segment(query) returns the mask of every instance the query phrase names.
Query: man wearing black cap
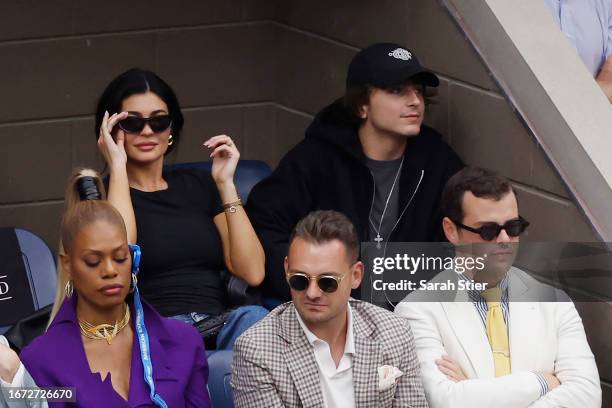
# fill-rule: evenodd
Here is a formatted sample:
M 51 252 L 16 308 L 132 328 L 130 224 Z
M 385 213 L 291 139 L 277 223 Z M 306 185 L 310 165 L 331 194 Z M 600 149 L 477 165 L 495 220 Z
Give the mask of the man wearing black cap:
M 435 130 L 422 125 L 425 111 L 425 89 L 440 85 L 437 76 L 423 68 L 413 52 L 396 44 L 380 43 L 369 46 L 355 55 L 348 69 L 345 95 L 318 113 L 306 131 L 305 139 L 287 153 L 271 176 L 254 187 L 249 197 L 247 210 L 266 252 L 266 277 L 262 286 L 265 295 L 284 300 L 290 297 L 284 274 L 283 261 L 286 254 L 288 238 L 297 221 L 311 211 L 318 209 L 332 209 L 346 214 L 357 228 L 361 241 L 373 241 L 382 248 L 388 241 L 443 241 L 438 206 L 441 192 L 447 180 L 463 166 L 460 159 Z

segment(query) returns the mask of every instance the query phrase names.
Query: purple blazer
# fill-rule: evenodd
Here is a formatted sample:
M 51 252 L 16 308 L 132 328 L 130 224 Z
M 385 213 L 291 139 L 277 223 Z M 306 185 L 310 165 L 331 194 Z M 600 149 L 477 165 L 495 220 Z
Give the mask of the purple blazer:
M 20 358 L 38 386 L 43 387 L 59 386 L 76 387 L 76 403 L 49 403 L 50 407 L 116 408 L 139 407 L 154 407 L 149 395 L 150 390 L 144 379 L 144 371 L 135 329 L 131 367 L 129 396 L 127 402 L 113 390 L 110 373 L 103 382 L 99 373 L 91 373 L 84 349 L 76 314 L 76 293 L 69 299 L 65 300 L 46 333 L 36 339 L 20 353 Z M 196 329 L 180 321 L 161 317 L 151 306 L 143 302 L 145 321 L 149 336 L 154 382 L 158 394 L 164 399 L 168 406 L 173 408 L 188 407 L 212 407 L 207 390 L 208 368 L 207 359 L 202 340 Z M 129 302 L 134 317 L 133 303 Z M 135 319 L 131 319 L 132 328 Z

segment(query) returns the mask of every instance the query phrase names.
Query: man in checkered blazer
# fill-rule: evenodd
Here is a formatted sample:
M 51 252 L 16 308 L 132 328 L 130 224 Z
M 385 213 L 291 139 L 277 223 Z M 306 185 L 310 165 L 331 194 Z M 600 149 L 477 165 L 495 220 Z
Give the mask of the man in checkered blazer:
M 345 216 L 335 211 L 317 211 L 310 214 L 297 224 L 290 241 L 289 252 L 285 260 L 286 277 L 291 289 L 292 301 L 276 308 L 269 315 L 238 338 L 234 351 L 232 382 L 236 407 L 363 407 L 428 407 L 422 385 L 412 332 L 406 321 L 385 310 L 368 303 L 350 299 L 351 290 L 360 286 L 364 265 L 358 260 L 359 242 L 353 226 Z

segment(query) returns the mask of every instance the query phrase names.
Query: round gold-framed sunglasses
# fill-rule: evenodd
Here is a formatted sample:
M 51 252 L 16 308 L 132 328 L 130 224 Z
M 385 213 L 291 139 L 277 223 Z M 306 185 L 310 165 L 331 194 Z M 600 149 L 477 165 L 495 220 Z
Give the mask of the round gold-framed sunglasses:
M 288 273 L 286 274 L 288 283 L 291 289 L 298 291 L 306 290 L 312 280 L 316 281 L 320 290 L 326 293 L 332 293 L 336 291 L 344 277 L 351 271 L 339 276 L 337 275 L 324 274 L 316 276 L 312 276 L 305 273 L 300 272 Z

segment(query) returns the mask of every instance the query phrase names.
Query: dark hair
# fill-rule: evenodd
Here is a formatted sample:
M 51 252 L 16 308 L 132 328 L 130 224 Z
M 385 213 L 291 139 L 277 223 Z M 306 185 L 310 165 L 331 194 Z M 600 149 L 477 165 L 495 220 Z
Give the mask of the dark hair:
M 113 79 L 106 88 L 98 101 L 95 117 L 95 133 L 97 139 L 104 114 L 106 110 L 111 114 L 120 112 L 123 100 L 132 95 L 137 94 L 145 93 L 149 91 L 154 93 L 162 99 L 168 107 L 169 113 L 172 120 L 172 126 L 173 144 L 168 147 L 167 154 L 178 144 L 183 126 L 184 120 L 176 95 L 170 86 L 153 72 L 148 70 L 144 70 L 139 68 L 132 68 Z
M 389 90 L 394 88 L 393 87 L 387 88 L 380 88 L 365 84 L 363 85 L 356 85 L 347 88 L 342 98 L 343 106 L 356 117 L 363 121 L 365 120 L 360 117 L 360 110 L 363 105 L 367 105 L 369 103 L 370 95 L 374 88 Z M 434 97 L 436 94 L 435 88 L 431 88 L 422 83 L 415 81 L 423 87 L 424 102 L 426 106 L 436 103 Z
M 122 216 L 115 207 L 106 201 L 104 187 L 101 179 L 98 173 L 91 169 L 77 169 L 70 178 L 65 193 L 64 212 L 62 217 L 60 233 L 61 248 L 60 253 L 70 251 L 73 245 L 74 240 L 80 230 L 85 226 L 95 221 L 102 220 L 118 226 L 125 231 L 126 228 Z
M 339 212 L 331 210 L 319 210 L 310 213 L 296 224 L 289 241 L 289 245 L 298 237 L 308 242 L 320 244 L 329 242 L 336 239 L 345 245 L 348 261 L 352 263 L 357 261 L 359 257 L 360 241 L 354 225 L 346 216 Z
M 507 194 L 514 191 L 511 184 L 508 179 L 493 171 L 477 167 L 465 167 L 450 178 L 447 182 L 441 197 L 441 209 L 442 215 L 447 217 L 456 222 L 463 222 L 464 215 L 462 206 L 464 193 L 469 190 L 475 197 L 491 199 L 498 201 Z
M 349 111 L 356 117 L 357 117 L 363 121 L 363 118 L 360 117 L 360 110 L 362 106 L 369 103 L 370 86 L 366 85 L 355 85 L 357 86 L 352 86 L 346 89 L 345 93 L 342 98 L 342 102 L 345 108 Z

